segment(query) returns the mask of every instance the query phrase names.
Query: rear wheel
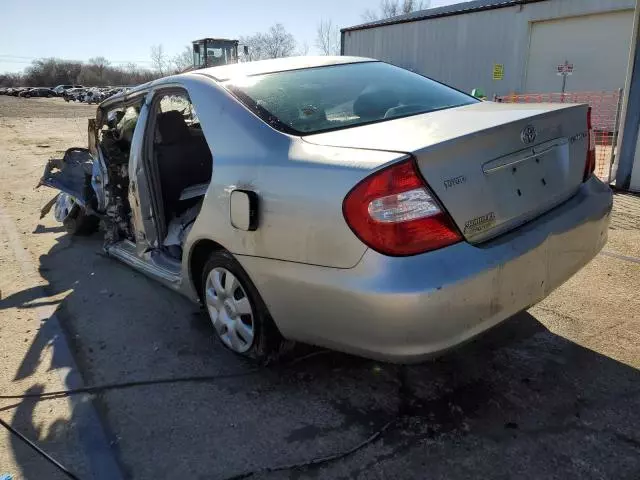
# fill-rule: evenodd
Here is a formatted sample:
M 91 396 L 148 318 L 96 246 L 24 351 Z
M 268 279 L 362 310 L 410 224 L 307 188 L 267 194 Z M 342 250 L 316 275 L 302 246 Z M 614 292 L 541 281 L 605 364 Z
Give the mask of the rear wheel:
M 201 297 L 217 336 L 225 347 L 238 354 L 265 364 L 275 360 L 293 344 L 282 337 L 268 311 L 259 293 L 244 270 L 231 254 L 225 251 L 218 251 L 211 254 L 202 271 L 201 286 Z

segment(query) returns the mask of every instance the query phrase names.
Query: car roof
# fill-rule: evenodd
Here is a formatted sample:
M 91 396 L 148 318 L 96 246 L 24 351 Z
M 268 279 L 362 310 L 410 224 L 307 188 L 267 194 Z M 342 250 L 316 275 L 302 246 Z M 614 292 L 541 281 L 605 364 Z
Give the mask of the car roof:
M 378 61 L 372 58 L 348 56 L 299 56 L 239 63 L 195 70 L 176 75 L 165 77 L 132 87 L 127 91 L 123 91 L 109 98 L 102 103 L 101 107 L 109 107 L 128 97 L 133 96 L 155 85 L 161 84 L 171 79 L 197 75 L 210 77 L 217 81 L 225 81 L 232 78 L 308 68 L 336 65 Z
M 325 66 L 374 61 L 376 60 L 363 57 L 341 56 L 298 56 L 233 64 L 190 71 L 181 75 L 207 75 L 219 81 L 225 81 L 237 77 L 256 75 L 284 71 Z

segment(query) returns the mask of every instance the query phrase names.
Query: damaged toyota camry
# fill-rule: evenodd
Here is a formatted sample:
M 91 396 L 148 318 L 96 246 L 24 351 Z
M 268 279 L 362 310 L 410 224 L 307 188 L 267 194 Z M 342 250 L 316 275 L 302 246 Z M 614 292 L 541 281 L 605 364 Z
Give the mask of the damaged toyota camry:
M 40 183 L 61 191 L 42 211 L 51 210 L 71 235 L 103 230 L 106 253 L 204 305 L 221 343 L 236 353 L 261 361 L 273 359 L 295 340 L 387 361 L 415 362 L 462 343 L 544 298 L 591 260 L 605 244 L 612 201 L 611 190 L 593 175 L 595 153 L 587 105 L 547 104 L 524 105 L 483 102 L 433 80 L 383 62 L 353 57 L 298 57 L 207 68 L 157 80 L 105 100 L 89 123 L 88 148 L 75 148 L 48 163 Z

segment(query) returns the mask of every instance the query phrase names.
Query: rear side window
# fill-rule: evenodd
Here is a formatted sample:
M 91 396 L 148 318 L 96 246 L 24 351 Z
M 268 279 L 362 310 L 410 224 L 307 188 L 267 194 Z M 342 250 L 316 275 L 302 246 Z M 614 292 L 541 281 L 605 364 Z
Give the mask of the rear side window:
M 304 135 L 382 121 L 470 104 L 479 101 L 472 97 L 447 86 L 412 72 L 381 62 L 365 62 L 288 71 L 231 79 L 224 84 L 237 98 L 273 127 L 289 133 Z

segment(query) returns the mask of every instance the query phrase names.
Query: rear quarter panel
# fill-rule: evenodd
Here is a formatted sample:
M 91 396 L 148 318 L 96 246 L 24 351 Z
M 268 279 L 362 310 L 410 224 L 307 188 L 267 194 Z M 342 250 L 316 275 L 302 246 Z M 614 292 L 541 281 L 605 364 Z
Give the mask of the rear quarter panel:
M 360 259 L 367 248 L 353 233 L 342 216 L 342 201 L 350 189 L 373 169 L 397 159 L 400 155 L 393 153 L 314 145 L 276 131 L 256 117 L 213 81 L 201 75 L 194 74 L 179 80 L 187 90 L 199 116 L 205 136 L 213 155 L 213 175 L 200 213 L 186 242 L 185 252 L 189 252 L 199 241 L 206 239 L 213 240 L 234 254 L 261 257 L 341 268 L 352 268 Z M 258 229 L 254 231 L 238 230 L 231 225 L 229 214 L 230 196 L 234 189 L 253 190 L 259 197 Z M 188 269 L 189 253 L 183 259 L 183 269 Z

